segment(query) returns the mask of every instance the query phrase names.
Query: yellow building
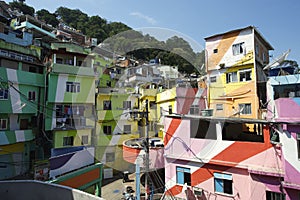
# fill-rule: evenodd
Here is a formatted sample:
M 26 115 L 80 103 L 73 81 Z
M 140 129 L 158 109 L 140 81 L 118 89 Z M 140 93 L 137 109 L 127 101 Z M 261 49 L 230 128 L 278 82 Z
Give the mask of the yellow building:
M 156 101 L 157 89 L 153 89 L 149 88 L 151 89 L 140 89 L 140 95 L 141 93 L 140 100 L 141 105 L 140 108 L 144 110 L 145 105 L 147 99 L 148 101 L 148 108 L 149 112 L 148 116 L 149 124 L 148 129 L 149 137 L 152 137 L 157 136 L 158 132 L 157 133 L 157 128 L 156 123 L 158 118 L 157 117 L 157 106 Z M 140 126 L 142 132 L 141 137 L 145 136 L 144 130 Z
M 138 98 L 130 93 L 134 90 L 130 88 L 121 88 L 117 89 L 111 88 L 99 88 L 99 92 L 97 95 L 97 114 L 98 118 L 96 130 L 96 140 L 95 144 L 96 148 L 96 159 L 104 164 L 104 168 L 107 169 L 107 168 L 114 169 L 118 171 L 127 171 L 130 167 L 134 168 L 131 163 L 129 163 L 123 160 L 123 156 L 122 147 L 124 141 L 130 139 L 137 138 L 141 137 L 138 128 L 138 121 L 134 119 L 131 115 L 132 110 L 136 109 L 138 104 Z
M 214 110 L 212 115 L 222 117 L 261 118 L 262 106 L 266 101 L 266 75 L 263 71 L 263 67 L 269 63 L 269 50 L 273 50 L 273 48 L 258 31 L 255 27 L 251 26 L 231 31 L 224 33 L 215 35 L 205 38 L 206 44 L 206 69 L 208 77 L 208 94 L 209 108 Z

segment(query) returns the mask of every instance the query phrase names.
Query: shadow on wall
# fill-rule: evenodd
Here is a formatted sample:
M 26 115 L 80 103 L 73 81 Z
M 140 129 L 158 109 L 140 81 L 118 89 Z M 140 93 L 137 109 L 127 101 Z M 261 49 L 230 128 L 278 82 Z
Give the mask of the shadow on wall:
M 103 200 L 102 198 L 89 194 L 79 190 L 68 187 L 55 184 L 52 184 L 41 182 L 42 181 L 24 180 L 21 181 L 18 180 L 14 181 L 0 181 L 0 193 L 1 199 L 22 199 L 41 200 L 39 199 L 48 200 L 54 200 L 52 199 L 59 200 Z

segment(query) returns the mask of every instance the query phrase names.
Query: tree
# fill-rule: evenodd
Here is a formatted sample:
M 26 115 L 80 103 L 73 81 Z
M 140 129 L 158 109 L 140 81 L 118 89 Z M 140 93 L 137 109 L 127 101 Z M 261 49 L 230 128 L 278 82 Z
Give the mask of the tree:
M 31 16 L 34 16 L 35 10 L 34 8 L 29 6 L 22 2 L 16 1 L 12 1 L 14 2 L 9 2 L 9 4 L 11 7 L 20 11 L 24 14 L 26 15 L 27 14 Z
M 48 10 L 43 9 L 36 12 L 36 13 L 39 20 L 44 21 L 45 21 L 46 24 L 49 24 L 53 26 L 53 27 L 57 27 L 58 23 L 59 25 L 59 21 L 56 16 L 56 15 L 49 12 Z

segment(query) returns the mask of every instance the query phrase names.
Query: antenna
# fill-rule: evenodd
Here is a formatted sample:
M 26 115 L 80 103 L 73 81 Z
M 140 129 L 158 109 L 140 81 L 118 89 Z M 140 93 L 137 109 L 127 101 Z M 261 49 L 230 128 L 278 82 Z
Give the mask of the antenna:
M 272 67 L 276 64 L 279 65 L 285 60 L 286 60 L 286 56 L 287 57 L 291 50 L 290 49 L 288 50 L 281 55 L 276 58 L 262 69 L 265 70 L 266 70 Z

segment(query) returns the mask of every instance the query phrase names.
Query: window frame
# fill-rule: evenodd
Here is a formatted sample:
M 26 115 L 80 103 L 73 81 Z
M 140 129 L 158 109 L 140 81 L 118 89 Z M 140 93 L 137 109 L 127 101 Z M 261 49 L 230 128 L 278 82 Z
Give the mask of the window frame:
M 242 104 L 238 104 L 239 108 L 240 111 L 242 108 L 241 106 L 245 107 L 243 109 L 239 114 L 246 115 L 252 115 L 252 107 L 251 103 L 240 103 Z M 246 106 L 251 106 L 250 107 L 250 112 L 251 113 L 245 112 L 249 110 L 249 107 L 247 109 Z
M 73 146 L 74 144 L 74 136 L 64 136 L 63 139 L 63 146 Z
M 217 77 L 215 76 L 211 76 L 210 78 L 210 82 L 213 83 L 217 82 Z
M 232 46 L 232 50 L 233 56 L 244 54 L 246 53 L 245 46 L 245 42 L 241 42 L 239 43 L 233 44 Z
M 189 113 L 192 115 L 199 115 L 200 113 L 200 109 L 199 105 L 191 105 L 190 108 Z
M 0 88 L 0 100 L 8 100 L 9 92 L 9 90 L 4 88 Z
M 285 200 L 286 198 L 285 194 L 284 193 L 280 193 L 272 191 L 266 191 L 266 200 Z
M 76 82 L 68 81 L 66 83 L 66 92 L 75 93 L 80 93 L 80 82 Z
M 103 110 L 112 110 L 112 101 L 110 100 L 103 100 Z M 108 104 L 109 103 L 109 105 L 105 105 Z
M 112 126 L 108 125 L 104 125 L 103 128 L 103 133 L 106 135 L 111 135 L 112 133 Z
M 215 193 L 219 193 L 228 195 L 232 195 L 234 194 L 233 187 L 233 179 L 232 174 L 230 174 L 214 172 L 214 189 Z
M 179 166 L 176 166 L 176 184 L 183 185 L 184 185 L 186 182 L 188 186 L 191 186 L 191 170 L 192 169 Z M 183 178 L 183 182 L 182 183 L 181 178 Z
M 169 105 L 168 108 L 168 113 L 170 116 L 173 112 L 172 109 L 172 105 Z
M 230 72 L 226 73 L 226 83 L 234 83 L 238 82 L 239 78 L 238 80 L 238 75 L 237 71 L 233 71 L 235 72 Z M 233 76 L 234 75 L 236 76 Z
M 126 124 L 124 125 L 123 126 L 123 132 L 124 134 L 128 134 L 131 133 L 131 125 Z M 125 130 L 128 129 L 129 126 L 129 130 Z M 127 128 L 125 128 L 125 127 L 126 127 Z
M 124 110 L 131 109 L 131 101 L 123 101 L 123 108 Z
M 245 82 L 253 80 L 252 79 L 252 69 L 250 68 L 246 69 L 239 70 L 239 82 Z M 250 79 L 247 79 L 247 75 L 250 71 Z M 240 80 L 242 79 L 242 75 L 244 74 L 245 78 L 245 80 Z
M 7 130 L 8 128 L 8 119 L 6 118 L 0 118 L 0 130 Z M 2 125 L 6 124 L 5 125 L 5 126 Z
M 224 104 L 216 104 L 216 111 L 223 111 L 224 109 Z
M 37 100 L 36 99 L 36 91 L 28 91 L 28 100 L 33 101 Z
M 88 145 L 89 143 L 89 135 L 82 135 L 81 138 L 81 144 L 84 145 Z

